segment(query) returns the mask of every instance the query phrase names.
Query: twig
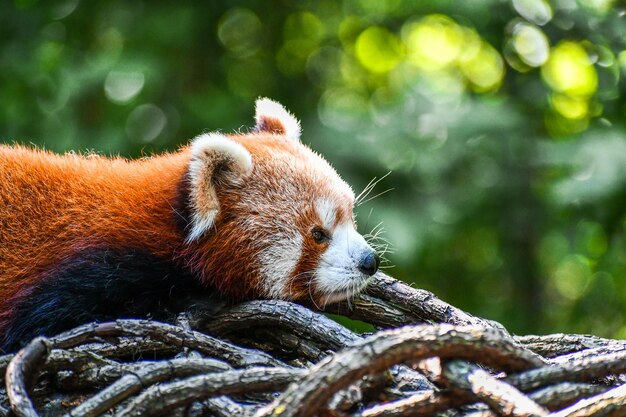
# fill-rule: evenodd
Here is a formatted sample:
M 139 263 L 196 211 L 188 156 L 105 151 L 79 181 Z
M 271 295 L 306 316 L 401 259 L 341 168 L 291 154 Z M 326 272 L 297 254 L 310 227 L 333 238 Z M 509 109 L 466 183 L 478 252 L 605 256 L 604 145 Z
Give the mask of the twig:
M 626 341 L 620 341 L 602 338 L 590 335 L 581 335 L 557 333 L 559 334 L 541 335 L 515 336 L 515 339 L 528 348 L 537 353 L 545 357 L 550 358 L 584 350 L 596 348 L 619 347 L 626 348 Z
M 582 400 L 571 406 L 558 412 L 551 414 L 550 417 L 597 417 L 620 416 L 624 416 L 624 407 L 626 407 L 626 384 L 617 387 L 606 392 L 590 398 Z
M 195 359 L 182 358 L 173 360 L 150 363 L 143 363 L 132 372 L 125 375 L 111 385 L 69 412 L 69 416 L 80 417 L 94 417 L 119 403 L 130 396 L 155 383 L 181 377 L 218 371 L 224 371 L 233 369 L 223 362 L 212 359 Z
M 616 354 L 626 352 L 626 347 L 618 344 L 609 344 L 605 346 L 591 348 L 569 353 L 551 358 L 549 361 L 550 364 L 559 365 L 565 365 L 568 363 L 573 363 L 578 362 L 601 355 Z
M 548 412 L 518 390 L 512 386 L 497 379 L 484 370 L 477 366 L 464 361 L 454 360 L 444 364 L 443 371 L 444 375 L 453 386 L 460 389 L 471 392 L 479 399 L 486 403 L 498 414 L 518 417 L 547 416 Z
M 194 325 L 219 336 L 224 336 L 235 331 L 239 332 L 262 326 L 287 330 L 293 333 L 301 339 L 314 341 L 334 350 L 357 343 L 362 338 L 324 315 L 312 311 L 299 305 L 282 301 L 272 300 L 274 301 L 253 301 L 240 304 L 217 315 L 213 321 L 206 323 L 194 322 Z M 415 372 L 400 367 L 393 370 L 398 379 L 416 390 L 431 388 L 429 383 L 421 376 Z
M 582 383 L 563 382 L 554 385 L 548 386 L 532 392 L 528 396 L 534 401 L 550 410 L 557 410 L 570 405 L 578 400 L 605 392 L 610 388 L 604 386 Z
M 407 311 L 402 310 L 379 298 L 366 294 L 362 294 L 354 299 L 351 303 L 344 302 L 332 305 L 326 306 L 323 311 L 345 316 L 355 320 L 359 320 L 373 325 L 379 328 L 394 328 L 410 324 L 417 324 L 425 321 Z
M 508 334 L 506 330 L 503 326 L 496 322 L 480 319 L 446 303 L 439 299 L 433 293 L 423 290 L 413 288 L 402 282 L 379 272 L 374 277 L 366 289 L 366 293 L 392 303 L 409 311 L 420 320 L 426 322 L 448 323 L 455 325 L 473 325 L 496 328 Z
M 251 406 L 245 407 L 233 401 L 229 398 L 225 396 L 221 396 L 219 397 L 211 398 L 203 402 L 203 406 L 210 412 L 213 417 L 251 417 L 253 414 L 257 407 Z
M 50 350 L 50 343 L 46 338 L 40 337 L 32 341 L 15 355 L 10 362 L 7 368 L 6 377 L 7 394 L 10 402 L 11 410 L 17 417 L 38 417 L 38 414 L 30 398 L 28 391 L 29 387 L 35 380 L 37 371 L 44 362 Z
M 122 336 L 113 338 L 108 341 L 95 338 L 93 342 L 89 342 L 72 347 L 70 350 L 76 352 L 89 352 L 105 358 L 128 358 L 133 360 L 151 358 L 161 357 L 165 355 L 174 355 L 184 350 L 184 347 L 167 344 L 163 342 L 149 338 L 143 337 L 126 337 Z
M 501 338 L 501 333 L 492 329 L 472 327 L 456 327 L 448 325 L 420 326 L 409 326 L 399 329 L 382 331 L 324 360 L 312 368 L 307 376 L 296 385 L 291 385 L 281 396 L 259 415 L 288 417 L 297 415 L 301 417 L 313 416 L 322 407 L 335 392 L 347 386 L 352 381 L 367 375 L 381 372 L 395 364 L 431 356 L 450 357 L 454 356 L 483 361 L 487 364 L 497 365 L 505 369 L 525 369 L 542 363 L 527 351 Z
M 299 363 L 309 365 L 320 360 L 332 351 L 321 347 L 317 344 L 309 340 L 288 331 L 275 328 L 260 328 L 253 331 L 253 338 L 237 337 L 228 339 L 244 346 L 250 346 L 262 350 L 270 352 L 282 358 L 288 356 Z
M 474 317 L 425 292 L 378 273 L 366 295 L 326 310 L 369 323 L 378 328 L 395 327 L 417 322 L 430 323 L 377 332 L 365 338 L 307 307 L 282 301 L 253 301 L 208 312 L 200 299 L 176 319 L 175 325 L 145 320 L 119 320 L 115 322 L 85 325 L 51 339 L 52 347 L 43 339 L 33 342 L 17 354 L 0 356 L 0 376 L 7 368 L 7 392 L 0 387 L 0 417 L 15 408 L 14 415 L 48 415 L 93 416 L 108 412 L 114 415 L 176 415 L 181 417 L 226 416 L 247 417 L 256 416 L 384 417 L 445 415 L 450 416 L 495 417 L 499 415 L 552 417 L 626 415 L 626 389 L 619 385 L 626 382 L 626 342 L 581 335 L 511 336 L 497 323 Z
M 233 394 L 280 389 L 303 376 L 307 371 L 297 369 L 277 368 L 266 368 L 254 367 L 249 369 L 227 371 L 216 374 L 200 375 L 167 384 L 156 385 L 146 390 L 132 401 L 118 415 L 118 417 L 146 416 L 161 415 L 171 410 L 210 396 Z
M 359 340 L 358 336 L 344 327 L 324 316 L 299 305 L 282 301 L 272 300 L 274 301 L 253 301 L 240 304 L 219 314 L 212 321 L 205 324 L 195 323 L 194 327 L 199 328 L 220 336 L 224 336 L 234 332 L 246 331 L 251 328 L 262 327 L 276 327 L 293 332 L 298 336 L 324 344 L 330 348 L 337 349 Z
M 518 374 L 514 374 L 506 377 L 507 381 L 522 390 L 527 390 L 537 388 L 550 383 L 558 382 L 567 380 L 572 381 L 587 381 L 608 375 L 626 372 L 626 351 L 616 353 L 603 355 L 575 360 L 559 365 L 550 365 L 526 371 Z
M 437 413 L 448 409 L 455 408 L 467 403 L 468 399 L 466 397 L 458 395 L 452 395 L 448 392 L 438 392 L 432 391 L 424 391 L 396 401 L 374 406 L 359 413 L 352 417 L 404 417 L 408 416 L 419 417 L 431 416 Z
M 217 357 L 237 366 L 265 365 L 270 366 L 285 366 L 282 362 L 262 352 L 243 348 L 199 332 L 185 330 L 177 326 L 145 320 L 134 320 L 124 319 L 113 322 L 101 323 L 94 323 L 82 326 L 51 339 L 55 347 L 70 347 L 93 340 L 99 337 L 132 336 L 149 337 L 171 345 L 190 348 L 211 356 Z
M 471 399 L 456 392 L 442 391 L 424 391 L 399 400 L 374 406 L 354 415 L 353 417 L 404 417 L 408 416 L 419 417 L 431 416 L 439 412 L 459 407 L 470 403 Z M 588 384 L 564 382 L 529 393 L 529 398 L 538 404 L 552 410 L 565 407 L 582 398 L 601 393 L 606 391 L 608 387 Z

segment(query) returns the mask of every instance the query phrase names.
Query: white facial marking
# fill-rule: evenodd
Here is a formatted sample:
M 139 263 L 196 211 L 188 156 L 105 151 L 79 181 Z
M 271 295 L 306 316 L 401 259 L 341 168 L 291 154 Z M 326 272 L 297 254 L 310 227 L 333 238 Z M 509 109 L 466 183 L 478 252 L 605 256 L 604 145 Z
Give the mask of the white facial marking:
M 300 140 L 301 131 L 300 122 L 280 104 L 267 98 L 260 98 L 256 101 L 255 118 L 257 126 L 261 125 L 263 117 L 264 116 L 279 120 L 282 124 L 285 130 L 285 136 L 291 139 L 298 141 Z
M 317 269 L 315 282 L 317 291 L 322 294 L 323 303 L 329 303 L 348 298 L 364 288 L 370 277 L 359 271 L 358 266 L 362 256 L 372 250 L 363 237 L 356 231 L 351 223 L 346 223 L 337 227 L 332 235 L 332 240 L 326 251 L 322 256 Z
M 292 236 L 276 236 L 275 241 L 260 255 L 261 273 L 263 277 L 262 282 L 263 290 L 266 297 L 274 299 L 285 299 L 289 298 L 289 289 L 287 285 L 290 280 L 290 275 L 295 268 L 301 255 L 303 240 L 299 233 Z
M 327 198 L 319 198 L 316 202 L 315 207 L 318 214 L 322 222 L 322 226 L 327 230 L 332 230 L 335 223 L 336 215 L 336 207 L 335 203 L 331 200 Z

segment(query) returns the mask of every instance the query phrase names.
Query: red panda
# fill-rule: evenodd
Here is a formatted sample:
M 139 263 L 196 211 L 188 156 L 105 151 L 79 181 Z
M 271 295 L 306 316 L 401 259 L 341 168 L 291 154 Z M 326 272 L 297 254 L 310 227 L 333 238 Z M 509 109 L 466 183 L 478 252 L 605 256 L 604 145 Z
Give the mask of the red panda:
M 335 302 L 360 292 L 378 268 L 380 259 L 355 228 L 353 213 L 354 192 L 322 157 L 300 142 L 300 123 L 279 104 L 266 98 L 256 101 L 256 125 L 250 134 L 207 133 L 199 136 L 177 152 L 136 160 L 72 154 L 60 155 L 19 146 L 0 146 L 0 325 L 0 348 L 11 351 L 38 334 L 51 334 L 84 322 L 127 316 L 145 316 L 168 298 L 176 297 L 180 291 L 195 291 L 207 286 L 234 300 L 257 298 L 312 301 L 318 304 Z

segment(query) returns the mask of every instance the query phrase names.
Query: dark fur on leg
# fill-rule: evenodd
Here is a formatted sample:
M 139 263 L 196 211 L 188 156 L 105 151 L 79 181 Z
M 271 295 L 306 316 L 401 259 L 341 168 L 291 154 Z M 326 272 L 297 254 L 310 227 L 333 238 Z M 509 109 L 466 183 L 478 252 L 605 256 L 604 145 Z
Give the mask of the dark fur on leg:
M 55 268 L 55 272 L 40 283 L 26 300 L 19 305 L 5 334 L 0 348 L 6 352 L 16 350 L 38 335 L 50 336 L 87 322 L 111 320 L 118 318 L 147 318 L 166 319 L 185 309 L 192 298 L 213 298 L 217 295 L 200 284 L 197 279 L 172 263 L 137 249 L 123 251 L 107 249 L 99 249 L 80 254 Z

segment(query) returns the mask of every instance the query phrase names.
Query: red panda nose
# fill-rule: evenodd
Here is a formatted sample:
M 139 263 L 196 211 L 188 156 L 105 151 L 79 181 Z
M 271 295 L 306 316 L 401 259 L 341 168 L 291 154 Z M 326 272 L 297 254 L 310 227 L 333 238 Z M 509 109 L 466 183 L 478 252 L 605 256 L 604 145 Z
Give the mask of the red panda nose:
M 380 262 L 380 258 L 375 252 L 371 252 L 362 258 L 358 268 L 360 271 L 369 276 L 373 275 L 377 272 Z

